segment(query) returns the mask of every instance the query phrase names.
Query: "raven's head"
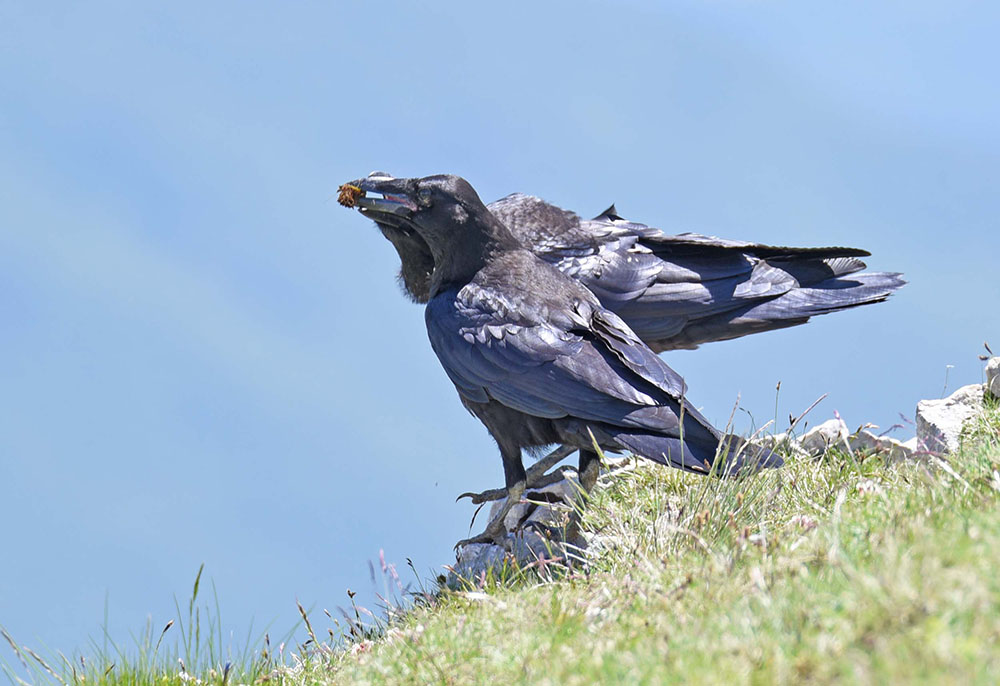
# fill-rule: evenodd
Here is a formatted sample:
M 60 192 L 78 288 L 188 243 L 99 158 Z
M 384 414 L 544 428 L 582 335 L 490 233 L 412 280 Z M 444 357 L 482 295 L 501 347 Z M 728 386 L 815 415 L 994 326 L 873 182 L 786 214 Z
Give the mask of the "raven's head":
M 438 175 L 421 178 L 395 178 L 381 172 L 374 172 L 366 178 L 351 182 L 340 187 L 340 203 L 348 207 L 358 207 L 362 214 L 374 220 L 399 253 L 403 263 L 402 276 L 405 288 L 418 300 L 425 300 L 444 285 L 470 278 L 481 267 L 485 253 L 491 245 L 517 246 L 506 227 L 491 214 L 470 184 L 459 176 Z M 426 274 L 429 268 L 430 274 L 427 280 L 419 278 L 421 273 Z
M 429 298 L 430 279 L 434 268 L 434 260 L 426 241 L 417 233 L 408 221 L 389 206 L 385 211 L 369 209 L 364 206 L 375 200 L 379 202 L 391 202 L 391 199 L 366 198 L 368 190 L 363 190 L 362 185 L 370 190 L 375 182 L 393 180 L 392 176 L 384 172 L 376 171 L 363 180 L 353 181 L 340 187 L 339 203 L 347 207 L 358 207 L 363 214 L 373 220 L 385 238 L 390 241 L 398 253 L 401 265 L 398 279 L 406 295 L 416 302 L 425 303 Z

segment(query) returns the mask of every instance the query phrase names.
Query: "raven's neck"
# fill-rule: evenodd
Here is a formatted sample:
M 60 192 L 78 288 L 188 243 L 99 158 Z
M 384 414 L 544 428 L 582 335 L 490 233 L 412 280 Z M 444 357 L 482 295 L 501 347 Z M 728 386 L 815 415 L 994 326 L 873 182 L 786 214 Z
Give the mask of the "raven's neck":
M 471 281 L 480 270 L 499 255 L 522 247 L 509 230 L 483 206 L 482 210 L 470 215 L 465 221 L 462 230 L 452 231 L 447 240 L 430 246 L 434 259 L 434 270 L 431 276 L 430 289 L 431 297 L 446 289 L 463 286 Z
M 405 231 L 391 225 L 376 222 L 383 235 L 392 243 L 400 258 L 400 267 L 399 280 L 406 294 L 417 303 L 425 303 L 429 298 L 429 283 L 434 267 L 433 257 L 425 241 L 414 230 Z

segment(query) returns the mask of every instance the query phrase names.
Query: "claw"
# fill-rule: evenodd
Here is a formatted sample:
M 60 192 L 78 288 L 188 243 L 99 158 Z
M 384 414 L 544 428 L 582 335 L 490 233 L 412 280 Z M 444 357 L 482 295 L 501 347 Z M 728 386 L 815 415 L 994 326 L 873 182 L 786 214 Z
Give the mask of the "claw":
M 574 452 L 578 448 L 563 445 L 558 447 L 539 460 L 526 471 L 527 488 L 541 488 L 564 478 L 563 470 L 546 475 L 547 470 L 554 466 L 563 459 Z M 456 502 L 464 498 L 469 498 L 473 504 L 479 504 L 499 500 L 507 496 L 507 490 L 504 488 L 488 489 L 480 493 L 472 492 L 463 493 L 456 498 Z
M 505 493 L 507 497 L 506 502 L 501 506 L 499 511 L 493 519 L 487 526 L 483 533 L 477 536 L 459 541 L 455 546 L 456 551 L 461 547 L 474 543 L 493 543 L 503 546 L 506 540 L 507 531 L 504 522 L 507 515 L 515 504 L 519 504 L 525 492 L 525 483 L 521 481 L 512 486 Z
M 470 498 L 473 504 L 480 504 L 501 499 L 507 496 L 506 489 L 499 489 L 491 489 L 480 493 L 470 492 L 463 493 L 456 498 L 456 503 L 463 498 Z
M 566 466 L 547 474 L 529 474 L 527 482 L 527 489 L 539 489 L 565 479 L 568 473 L 576 473 L 572 467 Z M 470 492 L 464 493 L 456 498 L 456 503 L 463 498 L 470 498 L 473 504 L 479 504 L 504 499 L 507 495 L 507 490 L 500 488 L 487 490 L 479 493 Z

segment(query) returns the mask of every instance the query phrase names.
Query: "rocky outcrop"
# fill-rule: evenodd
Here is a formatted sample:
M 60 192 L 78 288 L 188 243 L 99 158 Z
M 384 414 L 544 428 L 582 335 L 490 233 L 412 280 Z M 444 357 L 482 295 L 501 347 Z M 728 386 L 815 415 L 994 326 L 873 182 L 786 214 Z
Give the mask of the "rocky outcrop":
M 890 461 L 897 461 L 912 457 L 916 447 L 916 441 L 911 442 L 902 442 L 897 439 L 885 436 L 877 436 L 867 429 L 863 429 L 848 438 L 849 445 L 854 452 L 861 453 L 879 455 Z
M 985 372 L 986 376 L 986 390 L 995 398 L 1000 399 L 1000 357 L 993 357 L 988 361 Z
M 838 446 L 843 448 L 850 433 L 843 421 L 835 418 L 827 421 L 807 431 L 798 441 L 801 448 L 810 455 L 818 456 L 823 454 L 832 447 Z
M 910 458 L 916 449 L 916 439 L 905 443 L 895 438 L 876 435 L 868 429 L 862 429 L 852 434 L 841 419 L 831 419 L 808 431 L 798 439 L 786 433 L 763 437 L 758 442 L 762 445 L 790 456 L 821 456 L 831 449 L 850 450 L 855 453 L 867 455 L 878 455 L 893 461 Z
M 778 434 L 766 435 L 760 437 L 754 441 L 756 444 L 778 453 L 784 456 L 799 457 L 808 457 L 809 453 L 804 450 L 798 439 L 789 432 L 783 432 Z
M 983 411 L 984 386 L 980 383 L 961 387 L 947 398 L 932 400 L 923 400 L 918 403 L 916 417 L 918 445 L 924 450 L 943 453 L 954 452 L 960 447 L 962 430 L 965 424 Z

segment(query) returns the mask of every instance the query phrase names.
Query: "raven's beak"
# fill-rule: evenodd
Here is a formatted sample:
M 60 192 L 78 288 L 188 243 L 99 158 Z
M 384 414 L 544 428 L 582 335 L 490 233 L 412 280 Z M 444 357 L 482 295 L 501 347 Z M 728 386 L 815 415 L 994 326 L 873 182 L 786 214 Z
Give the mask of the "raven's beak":
M 358 207 L 363 214 L 375 220 L 388 215 L 406 218 L 418 211 L 418 205 L 409 197 L 406 187 L 407 180 L 396 179 L 381 172 L 374 172 L 366 178 L 345 184 L 340 187 L 339 203 L 347 207 Z M 379 193 L 382 197 L 368 197 L 367 193 Z

